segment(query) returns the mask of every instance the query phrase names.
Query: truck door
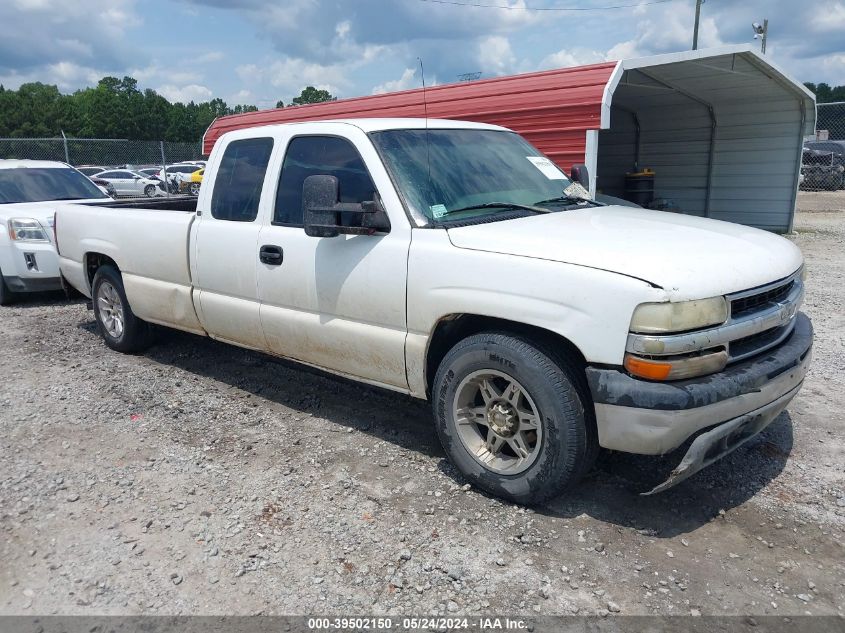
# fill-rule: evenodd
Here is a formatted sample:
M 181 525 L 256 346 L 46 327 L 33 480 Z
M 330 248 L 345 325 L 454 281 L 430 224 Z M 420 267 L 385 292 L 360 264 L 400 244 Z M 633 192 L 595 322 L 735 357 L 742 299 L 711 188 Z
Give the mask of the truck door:
M 271 137 L 234 139 L 228 143 L 212 177 L 214 185 L 209 206 L 201 203 L 201 216 L 195 224 L 192 258 L 198 313 L 201 323 L 211 337 L 263 351 L 266 347 L 260 320 L 257 281 L 257 262 L 256 251 L 260 226 L 259 214 L 268 166 L 274 143 Z
M 258 278 L 262 323 L 269 348 L 275 353 L 372 382 L 407 390 L 404 354 L 406 331 L 406 282 L 407 260 L 410 243 L 410 225 L 393 221 L 390 233 L 375 235 L 341 235 L 331 238 L 308 237 L 303 229 L 302 188 L 305 177 L 321 174 L 337 176 L 341 202 L 358 202 L 374 199 L 380 182 L 382 189 L 393 188 L 367 137 L 360 130 L 339 124 L 339 128 L 355 130 L 349 133 L 366 154 L 366 161 L 351 140 L 343 135 L 296 135 L 289 139 L 280 173 L 272 215 L 260 232 Z

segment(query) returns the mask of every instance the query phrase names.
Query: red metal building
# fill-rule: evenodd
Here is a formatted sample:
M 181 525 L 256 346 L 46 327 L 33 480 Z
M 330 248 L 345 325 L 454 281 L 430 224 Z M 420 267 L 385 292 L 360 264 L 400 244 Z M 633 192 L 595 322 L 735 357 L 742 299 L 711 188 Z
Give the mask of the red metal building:
M 648 167 L 655 171 L 655 195 L 683 213 L 728 220 L 777 231 L 791 230 L 801 164 L 801 150 L 804 137 L 815 134 L 815 96 L 770 61 L 744 45 L 692 51 L 482 80 L 357 98 L 222 117 L 214 121 L 203 138 L 203 150 L 207 155 L 222 133 L 246 127 L 315 120 L 373 117 L 423 117 L 467 120 L 501 125 L 520 133 L 568 173 L 573 164 L 585 163 L 590 171 L 590 192 L 624 197 L 625 173 Z
M 615 67 L 617 62 L 488 79 L 465 83 L 434 86 L 425 90 L 425 103 L 422 89 L 417 89 L 309 105 L 254 112 L 218 118 L 204 135 L 203 152 L 208 154 L 219 136 L 228 131 L 250 126 L 323 119 L 375 117 L 424 117 L 468 120 L 501 125 L 517 131 L 567 171 L 570 165 L 584 161 L 586 130 L 600 128 L 603 91 Z

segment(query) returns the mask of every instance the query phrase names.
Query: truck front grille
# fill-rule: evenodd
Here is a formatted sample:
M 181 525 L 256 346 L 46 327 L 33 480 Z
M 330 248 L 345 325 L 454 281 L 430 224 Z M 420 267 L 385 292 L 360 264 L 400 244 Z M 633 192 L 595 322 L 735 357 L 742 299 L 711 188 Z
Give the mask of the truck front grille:
M 733 341 L 729 343 L 729 357 L 731 361 L 752 356 L 773 347 L 786 338 L 793 328 L 793 322 L 789 324 L 767 330 L 739 339 Z
M 764 290 L 756 294 L 746 295 L 736 298 L 731 301 L 731 314 L 732 318 L 737 318 L 742 316 L 749 315 L 766 308 L 774 304 L 781 302 L 788 297 L 795 283 L 795 279 L 791 279 L 781 285 Z

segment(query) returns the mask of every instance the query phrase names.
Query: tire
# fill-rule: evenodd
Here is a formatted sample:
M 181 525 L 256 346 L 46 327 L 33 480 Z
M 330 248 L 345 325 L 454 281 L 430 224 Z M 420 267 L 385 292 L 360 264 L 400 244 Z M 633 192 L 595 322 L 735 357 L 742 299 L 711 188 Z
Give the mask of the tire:
M 148 197 L 150 198 L 154 197 L 155 193 L 156 186 L 151 184 L 145 186 L 144 190 L 144 194 Z
M 191 195 L 196 196 L 198 196 L 200 191 L 200 183 L 191 183 L 190 187 L 190 191 Z
M 95 274 L 92 286 L 92 299 L 95 317 L 99 332 L 108 346 L 116 351 L 127 353 L 134 353 L 142 351 L 150 346 L 152 339 L 151 326 L 135 316 L 132 312 L 126 297 L 120 273 L 114 267 L 106 265 L 99 268 Z
M 18 297 L 17 294 L 9 289 L 4 280 L 2 275 L 2 271 L 0 271 L 0 306 L 7 306 L 15 303 Z
M 444 358 L 436 374 L 432 394 L 435 423 L 440 440 L 451 461 L 473 485 L 493 495 L 521 504 L 536 504 L 557 496 L 581 478 L 596 459 L 598 445 L 583 372 L 569 361 L 526 339 L 504 333 L 490 332 L 469 337 L 455 345 Z M 495 454 L 488 449 L 496 444 L 500 447 Z M 509 401 L 508 393 L 517 395 Z

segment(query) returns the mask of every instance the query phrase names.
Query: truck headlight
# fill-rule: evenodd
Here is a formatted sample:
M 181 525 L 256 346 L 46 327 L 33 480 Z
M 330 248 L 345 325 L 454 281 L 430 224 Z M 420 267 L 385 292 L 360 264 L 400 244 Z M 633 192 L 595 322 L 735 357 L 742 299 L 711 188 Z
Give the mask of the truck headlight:
M 636 333 L 657 334 L 689 331 L 724 323 L 728 317 L 728 306 L 724 297 L 715 297 L 707 299 L 678 302 L 647 303 L 639 305 L 634 311 L 631 322 L 630 331 Z
M 49 242 L 47 234 L 42 226 L 37 220 L 29 218 L 13 218 L 8 221 L 8 230 L 10 239 L 14 241 L 39 242 Z

